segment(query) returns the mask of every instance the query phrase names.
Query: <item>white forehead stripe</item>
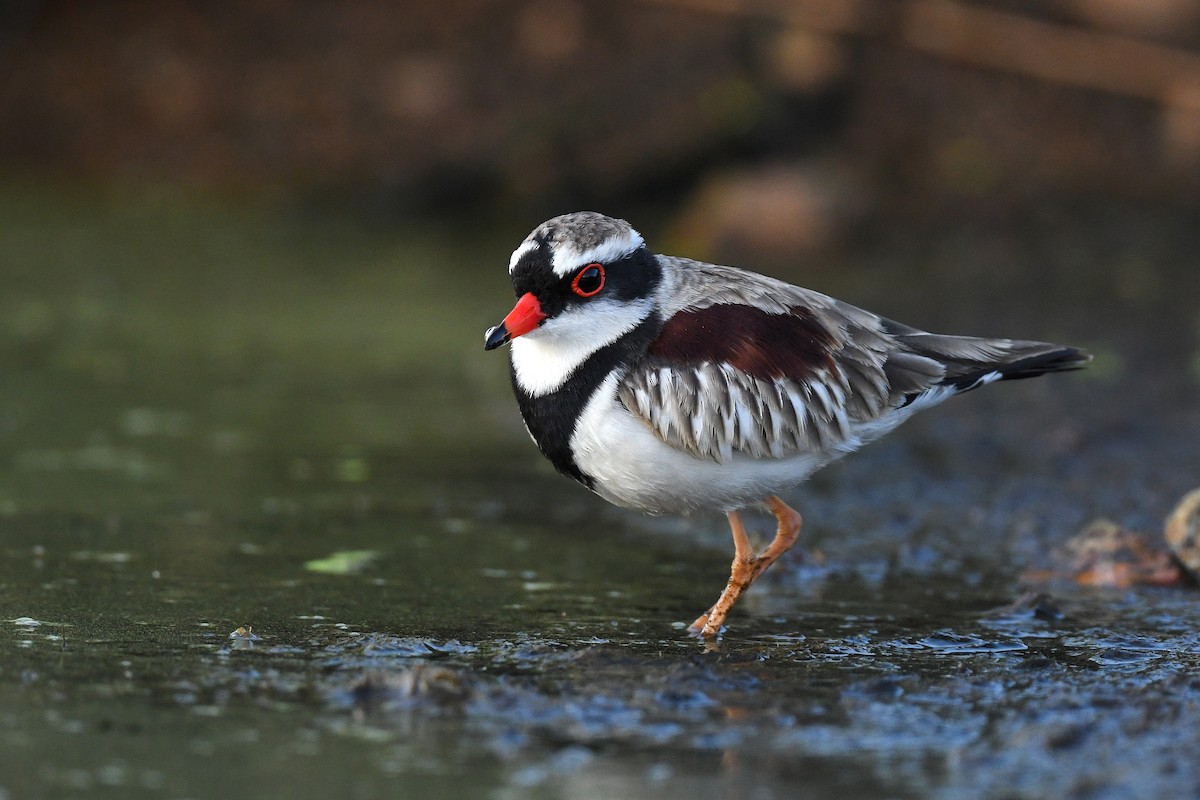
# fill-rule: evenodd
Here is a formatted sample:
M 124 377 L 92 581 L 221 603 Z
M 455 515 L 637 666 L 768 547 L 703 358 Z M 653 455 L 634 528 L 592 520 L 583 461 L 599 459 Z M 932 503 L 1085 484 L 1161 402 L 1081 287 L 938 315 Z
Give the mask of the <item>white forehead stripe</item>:
M 562 244 L 554 246 L 552 264 L 555 275 L 567 276 L 583 265 L 595 262 L 605 264 L 616 261 L 633 252 L 645 243 L 637 231 L 629 229 L 628 233 L 611 237 L 596 246 L 584 251 L 580 251 L 569 245 Z
M 533 239 L 527 239 L 513 252 L 510 258 L 510 262 L 509 269 L 510 273 L 514 270 L 516 265 L 523 256 L 527 253 L 538 248 L 539 244 L 537 240 Z

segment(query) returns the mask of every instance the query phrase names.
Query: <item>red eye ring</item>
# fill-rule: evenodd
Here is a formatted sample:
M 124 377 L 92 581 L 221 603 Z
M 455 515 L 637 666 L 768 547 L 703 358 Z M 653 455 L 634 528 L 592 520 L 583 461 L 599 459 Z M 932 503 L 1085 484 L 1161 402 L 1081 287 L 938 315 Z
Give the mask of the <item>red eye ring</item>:
M 586 298 L 594 296 L 602 290 L 605 282 L 605 273 L 603 265 L 599 263 L 590 263 L 576 274 L 571 284 L 572 291 L 578 296 Z

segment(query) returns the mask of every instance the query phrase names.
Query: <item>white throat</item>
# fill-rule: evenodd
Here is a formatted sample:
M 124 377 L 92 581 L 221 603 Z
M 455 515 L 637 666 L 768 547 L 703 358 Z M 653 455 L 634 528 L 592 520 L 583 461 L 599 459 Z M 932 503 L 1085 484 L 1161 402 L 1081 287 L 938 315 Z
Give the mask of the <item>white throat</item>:
M 533 396 L 543 396 L 559 389 L 590 356 L 632 330 L 649 315 L 652 309 L 652 301 L 648 298 L 631 302 L 609 301 L 592 303 L 563 312 L 533 331 L 515 339 L 510 344 L 512 362 L 517 383 L 524 391 Z

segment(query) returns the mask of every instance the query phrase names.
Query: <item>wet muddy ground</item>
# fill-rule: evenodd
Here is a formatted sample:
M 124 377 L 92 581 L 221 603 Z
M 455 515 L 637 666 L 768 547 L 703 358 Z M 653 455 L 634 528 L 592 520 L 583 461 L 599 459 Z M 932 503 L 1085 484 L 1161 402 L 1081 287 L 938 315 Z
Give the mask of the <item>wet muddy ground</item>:
M 1098 358 L 1089 372 L 996 386 L 936 409 L 793 492 L 810 557 L 788 557 L 754 587 L 713 646 L 688 638 L 682 626 L 712 601 L 726 577 L 731 545 L 720 517 L 649 518 L 612 508 L 551 472 L 521 431 L 501 355 L 482 353 L 480 334 L 509 303 L 503 264 L 526 230 L 500 225 L 494 240 L 464 244 L 439 231 L 385 230 L 293 209 L 211 207 L 193 199 L 139 192 L 79 197 L 7 185 L 0 196 L 9 229 L 0 243 L 0 364 L 0 796 L 285 796 L 690 797 L 1182 797 L 1200 793 L 1200 595 L 1193 588 L 1101 588 L 1023 579 L 1097 517 L 1156 535 L 1175 500 L 1200 482 L 1200 281 L 1192 259 L 1200 241 L 1186 212 L 1094 206 L 989 225 L 886 231 L 860 250 L 784 276 L 915 324 L 952 331 L 1054 339 L 1091 348 Z

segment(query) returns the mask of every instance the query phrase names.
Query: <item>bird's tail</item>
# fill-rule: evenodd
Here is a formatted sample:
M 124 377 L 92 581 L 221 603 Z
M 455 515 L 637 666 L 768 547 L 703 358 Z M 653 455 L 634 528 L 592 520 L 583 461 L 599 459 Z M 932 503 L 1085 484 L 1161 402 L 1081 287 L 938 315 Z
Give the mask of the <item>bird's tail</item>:
M 961 393 L 995 381 L 1028 378 L 1048 373 L 1080 369 L 1093 358 L 1083 349 L 1043 342 L 944 335 L 913 331 L 895 335 L 896 339 L 901 342 L 915 355 L 936 360 L 946 369 L 939 385 L 950 386 Z

